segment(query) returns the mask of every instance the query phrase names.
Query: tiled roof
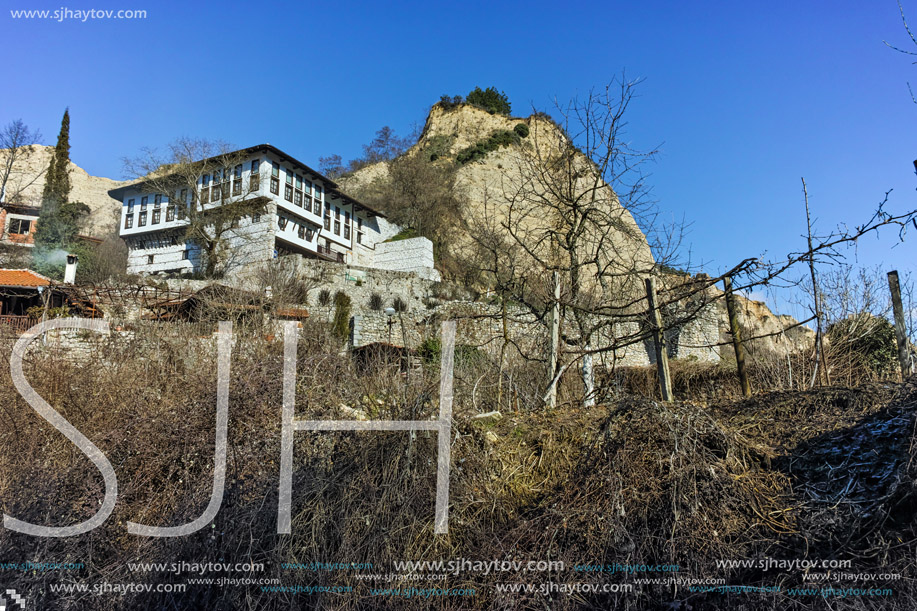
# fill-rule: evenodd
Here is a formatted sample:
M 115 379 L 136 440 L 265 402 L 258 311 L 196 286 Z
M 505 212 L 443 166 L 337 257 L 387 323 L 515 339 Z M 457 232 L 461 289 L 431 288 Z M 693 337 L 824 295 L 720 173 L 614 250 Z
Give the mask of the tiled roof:
M 307 318 L 310 316 L 306 308 L 291 307 L 287 308 L 278 309 L 276 313 L 279 317 L 298 318 Z
M 45 277 L 30 270 L 18 269 L 0 269 L 0 286 L 5 287 L 28 287 L 49 286 L 51 282 L 49 278 Z

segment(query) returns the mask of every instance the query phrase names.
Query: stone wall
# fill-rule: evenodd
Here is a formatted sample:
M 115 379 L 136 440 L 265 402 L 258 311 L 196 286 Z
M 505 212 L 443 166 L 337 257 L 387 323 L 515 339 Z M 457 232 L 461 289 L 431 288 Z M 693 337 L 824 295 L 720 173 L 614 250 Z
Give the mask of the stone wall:
M 379 342 L 416 349 L 426 340 L 438 336 L 440 321 L 452 319 L 457 321 L 457 344 L 475 346 L 493 355 L 498 354 L 503 342 L 503 326 L 500 306 L 482 303 L 449 302 L 428 310 L 397 313 L 391 317 L 382 312 L 362 312 L 353 316 L 351 343 L 357 347 Z M 719 350 L 715 345 L 719 340 L 719 325 L 714 305 L 702 310 L 700 316 L 667 333 L 670 357 L 691 358 L 706 362 L 717 362 L 720 358 Z M 531 314 L 520 308 L 509 308 L 507 312 L 507 332 L 513 347 L 510 352 L 531 357 L 544 357 L 548 343 L 547 328 Z M 597 357 L 598 363 L 605 366 L 640 366 L 655 363 L 654 349 L 650 340 L 623 347 Z M 639 323 L 627 322 L 612 326 L 607 332 L 597 334 L 591 347 L 597 349 L 611 346 L 615 338 L 639 332 Z M 330 321 L 333 316 L 333 307 L 320 309 L 309 308 L 315 320 Z M 575 331 L 568 323 L 561 328 L 567 337 L 575 335 Z
M 335 306 L 320 303 L 319 294 L 325 290 L 330 299 L 340 290 L 351 299 L 352 332 L 351 345 L 357 347 L 375 343 L 391 344 L 416 349 L 426 341 L 438 336 L 440 321 L 457 320 L 457 344 L 475 346 L 493 355 L 499 354 L 503 341 L 502 311 L 498 304 L 464 301 L 440 301 L 437 297 L 447 291 L 445 284 L 418 277 L 414 273 L 363 268 L 295 257 L 284 257 L 270 264 L 282 268 L 289 277 L 303 279 L 310 287 L 306 307 L 311 322 L 332 323 Z M 665 316 L 668 324 L 678 323 L 666 332 L 669 357 L 694 359 L 705 362 L 719 362 L 722 317 L 718 303 L 705 306 L 695 315 L 696 306 L 687 302 L 674 306 Z M 546 326 L 523 308 L 509 307 L 507 313 L 507 329 L 513 347 L 507 352 L 544 359 L 548 340 Z M 596 356 L 596 366 L 643 366 L 655 363 L 655 352 L 651 340 L 645 340 Z M 613 345 L 616 339 L 639 334 L 644 322 L 627 320 L 608 327 L 593 338 L 593 350 Z M 263 267 L 251 267 L 244 276 L 233 276 L 222 281 L 245 290 L 264 293 L 269 283 L 277 281 Z M 202 288 L 203 282 L 169 280 L 170 287 L 191 290 Z M 394 305 L 397 298 L 401 300 L 405 309 L 389 318 L 383 310 Z M 564 335 L 574 341 L 577 333 L 572 324 L 565 324 L 562 329 Z M 382 302 L 377 310 L 370 303 L 372 295 L 379 295 Z
M 373 254 L 371 267 L 384 270 L 412 272 L 423 278 L 439 281 L 441 276 L 434 267 L 433 246 L 429 239 L 421 237 L 376 244 Z
M 300 257 L 294 255 L 280 258 L 273 262 L 248 266 L 239 273 L 226 278 L 222 282 L 246 290 L 262 292 L 270 281 L 272 267 L 289 277 L 299 277 L 310 287 L 307 306 L 310 310 L 319 304 L 319 295 L 325 289 L 331 297 L 340 290 L 351 298 L 353 312 L 370 311 L 370 301 L 373 294 L 378 294 L 382 300 L 382 308 L 392 307 L 396 299 L 400 299 L 409 311 L 425 310 L 428 302 L 436 296 L 439 283 L 410 272 L 373 269 Z

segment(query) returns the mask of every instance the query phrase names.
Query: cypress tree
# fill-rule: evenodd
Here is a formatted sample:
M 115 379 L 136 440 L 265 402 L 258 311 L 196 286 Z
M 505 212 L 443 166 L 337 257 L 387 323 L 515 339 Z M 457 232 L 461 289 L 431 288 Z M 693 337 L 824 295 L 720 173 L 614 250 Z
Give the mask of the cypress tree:
M 47 173 L 42 198 L 42 215 L 56 213 L 64 203 L 68 201 L 71 186 L 69 174 L 70 151 L 69 136 L 70 116 L 69 118 L 69 107 L 64 113 L 56 146 Z
M 38 255 L 44 250 L 68 247 L 78 229 L 79 222 L 89 211 L 88 205 L 78 202 L 69 202 L 71 183 L 69 175 L 70 156 L 69 131 L 70 124 L 69 109 L 63 115 L 59 136 L 46 174 L 39 217 L 34 239 Z

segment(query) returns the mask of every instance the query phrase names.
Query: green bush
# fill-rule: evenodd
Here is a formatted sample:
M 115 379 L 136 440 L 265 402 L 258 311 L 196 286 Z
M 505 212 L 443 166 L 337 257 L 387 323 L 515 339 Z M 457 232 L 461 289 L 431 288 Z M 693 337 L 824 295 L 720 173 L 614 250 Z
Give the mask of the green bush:
M 455 362 L 460 365 L 466 367 L 477 366 L 486 363 L 487 359 L 487 355 L 474 345 L 459 344 L 455 346 Z
M 529 128 L 526 124 L 522 123 L 517 123 L 514 127 L 513 131 L 521 138 L 527 138 L 530 132 Z
M 493 114 L 511 115 L 511 105 L 508 98 L 504 92 L 499 92 L 493 87 L 489 87 L 485 90 L 481 90 L 478 86 L 466 96 L 466 103 L 483 109 Z
M 455 139 L 455 136 L 440 134 L 430 138 L 426 147 L 425 151 L 430 161 L 434 161 L 439 158 L 448 155 L 451 146 Z
M 318 301 L 319 305 L 326 306 L 331 303 L 331 295 L 330 291 L 326 289 L 321 289 L 318 295 Z
M 496 130 L 491 134 L 487 140 L 480 141 L 460 151 L 456 158 L 457 162 L 462 165 L 484 158 L 488 153 L 509 145 L 520 143 L 520 137 L 515 131 L 505 130 Z
M 332 327 L 334 335 L 343 340 L 346 340 L 350 334 L 351 299 L 347 295 L 338 290 L 334 297 L 335 312 Z
M 35 244 L 40 247 L 57 248 L 68 248 L 73 242 L 83 221 L 90 213 L 90 208 L 82 202 L 64 202 L 57 211 L 44 211 L 40 214 L 35 236 Z
M 71 314 L 66 304 L 57 308 L 48 308 L 46 315 L 46 319 L 61 318 L 67 317 Z M 41 319 L 44 314 L 45 316 L 44 306 L 39 305 L 28 308 L 26 311 L 27 316 L 34 319 Z
M 383 243 L 394 242 L 413 238 L 418 237 L 418 233 L 416 229 L 412 227 L 406 227 L 393 236 L 383 241 Z
M 441 343 L 439 337 L 428 337 L 418 346 L 417 351 L 418 355 L 422 358 L 425 363 L 429 364 L 436 363 L 440 359 L 441 347 Z
M 460 96 L 450 96 L 445 94 L 441 96 L 439 103 L 445 110 L 450 110 L 459 106 L 464 103 L 464 99 Z

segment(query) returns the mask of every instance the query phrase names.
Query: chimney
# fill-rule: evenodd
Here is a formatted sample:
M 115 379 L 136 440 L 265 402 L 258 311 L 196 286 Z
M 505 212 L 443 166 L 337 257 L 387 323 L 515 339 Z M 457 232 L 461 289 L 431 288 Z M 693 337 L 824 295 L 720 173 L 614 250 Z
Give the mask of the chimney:
M 74 254 L 67 254 L 67 261 L 64 276 L 64 284 L 75 284 L 76 273 L 78 262 L 78 256 Z

